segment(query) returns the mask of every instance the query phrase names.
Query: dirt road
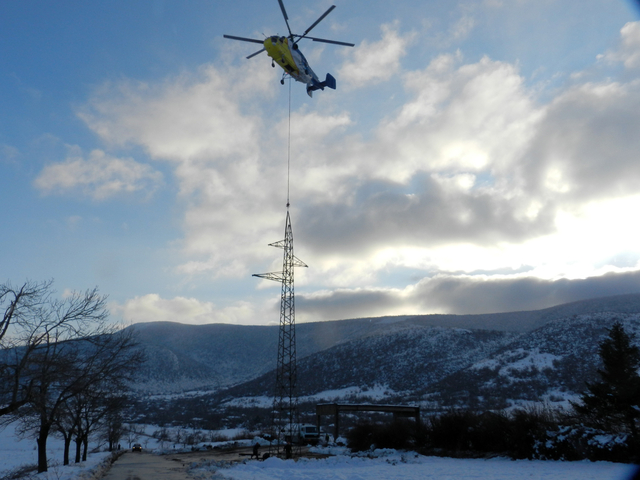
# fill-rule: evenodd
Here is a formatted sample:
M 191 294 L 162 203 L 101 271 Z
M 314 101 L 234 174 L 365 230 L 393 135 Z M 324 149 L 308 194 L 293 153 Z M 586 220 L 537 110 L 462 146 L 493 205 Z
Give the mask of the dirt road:
M 147 453 L 141 453 L 127 452 L 118 459 L 113 465 L 103 480 L 183 480 L 191 478 L 186 472 L 188 464 L 183 462 L 174 460 L 170 457 L 154 455 Z
M 178 453 L 159 456 L 144 452 L 140 453 L 128 452 L 121 456 L 113 465 L 103 480 L 183 480 L 193 478 L 186 472 L 190 465 L 210 460 L 229 462 L 236 462 L 248 459 L 251 454 L 252 447 L 233 447 L 224 449 L 217 449 L 185 453 Z
M 252 451 L 252 447 L 243 446 L 223 449 L 216 449 L 184 453 L 178 453 L 160 456 L 144 452 L 140 453 L 128 452 L 121 456 L 113 465 L 103 480 L 183 480 L 192 478 L 187 472 L 188 468 L 193 464 L 214 460 L 218 462 L 232 463 L 249 459 Z M 305 457 L 322 458 L 328 456 L 309 453 L 307 447 L 303 447 L 301 452 Z M 260 453 L 265 453 L 269 450 L 263 447 Z

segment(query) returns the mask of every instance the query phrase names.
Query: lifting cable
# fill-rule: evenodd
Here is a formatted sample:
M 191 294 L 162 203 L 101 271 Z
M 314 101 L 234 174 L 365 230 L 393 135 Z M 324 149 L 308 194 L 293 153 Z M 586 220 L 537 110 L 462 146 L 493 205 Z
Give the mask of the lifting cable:
M 290 168 L 291 146 L 291 77 L 289 77 L 289 107 L 288 116 L 289 114 L 288 123 L 288 141 L 287 164 L 287 203 L 286 205 L 289 209 L 290 201 Z

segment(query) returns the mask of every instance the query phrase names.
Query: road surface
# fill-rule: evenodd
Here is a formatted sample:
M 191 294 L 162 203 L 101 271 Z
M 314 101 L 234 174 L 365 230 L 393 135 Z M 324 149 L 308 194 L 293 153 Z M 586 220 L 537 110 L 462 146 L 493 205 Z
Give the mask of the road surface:
M 252 446 L 237 446 L 229 448 L 180 453 L 159 456 L 144 452 L 140 453 L 128 451 L 119 458 L 113 465 L 106 476 L 101 480 L 187 480 L 193 478 L 187 472 L 190 465 L 212 460 L 230 463 L 243 461 L 251 458 Z M 321 458 L 327 457 L 328 455 L 309 453 L 307 447 L 302 447 L 301 454 L 306 457 Z M 268 447 L 261 447 L 260 454 L 268 452 Z
M 118 459 L 113 465 L 103 480 L 183 480 L 191 478 L 186 472 L 188 463 L 177 460 L 174 460 L 174 456 L 169 457 L 154 455 L 146 453 L 127 452 Z

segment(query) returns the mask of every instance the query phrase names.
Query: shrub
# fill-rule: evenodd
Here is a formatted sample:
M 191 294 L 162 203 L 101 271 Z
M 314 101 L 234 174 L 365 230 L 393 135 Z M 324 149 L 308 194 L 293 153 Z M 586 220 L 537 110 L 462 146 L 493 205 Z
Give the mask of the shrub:
M 417 426 L 415 422 L 407 420 L 395 420 L 391 423 L 382 424 L 366 423 L 359 423 L 347 433 L 347 446 L 353 451 L 364 451 L 373 448 L 387 448 L 403 450 L 412 449 L 416 447 L 416 438 L 422 426 Z
M 503 410 L 496 412 L 488 412 L 478 415 L 476 426 L 470 431 L 470 441 L 472 450 L 483 453 L 506 454 L 510 448 L 510 439 L 511 419 Z
M 439 416 L 431 418 L 429 424 L 429 443 L 432 448 L 448 450 L 453 452 L 468 451 L 472 449 L 472 433 L 479 423 L 477 415 L 469 411 L 463 410 L 452 410 Z
M 347 441 L 347 445 L 351 450 L 356 452 L 369 450 L 374 444 L 374 439 L 377 435 L 378 425 L 367 423 L 360 423 L 350 429 L 346 435 Z
M 549 430 L 557 430 L 557 420 L 553 411 L 546 407 L 532 406 L 516 410 L 512 413 L 509 443 L 509 453 L 512 458 L 519 459 L 527 458 L 529 459 L 547 457 L 540 450 L 540 446 L 545 446 L 549 437 Z

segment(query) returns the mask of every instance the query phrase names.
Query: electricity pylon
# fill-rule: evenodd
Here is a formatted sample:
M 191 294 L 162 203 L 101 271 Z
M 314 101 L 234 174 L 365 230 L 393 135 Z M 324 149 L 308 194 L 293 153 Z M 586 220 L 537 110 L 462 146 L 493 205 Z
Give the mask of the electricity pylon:
M 284 249 L 282 272 L 255 274 L 253 276 L 281 282 L 282 286 L 281 293 L 279 340 L 276 375 L 276 386 L 272 414 L 272 427 L 275 438 L 275 443 L 272 447 L 278 456 L 285 447 L 285 437 L 296 437 L 299 423 L 296 387 L 297 381 L 296 352 L 295 317 L 294 272 L 294 267 L 307 267 L 307 265 L 294 256 L 293 237 L 289 212 L 287 209 L 284 240 L 269 244 L 271 246 Z

